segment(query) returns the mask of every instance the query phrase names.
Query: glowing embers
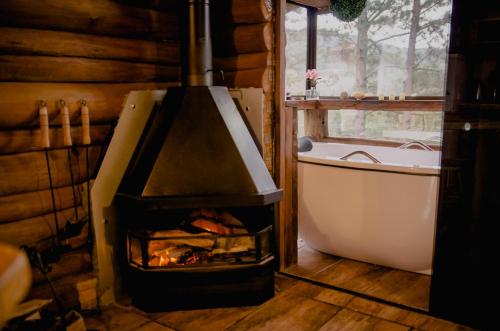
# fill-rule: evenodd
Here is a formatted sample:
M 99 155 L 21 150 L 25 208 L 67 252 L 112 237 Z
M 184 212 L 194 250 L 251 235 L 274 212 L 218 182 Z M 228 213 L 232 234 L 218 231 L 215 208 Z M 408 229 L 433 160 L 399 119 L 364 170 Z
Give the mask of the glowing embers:
M 201 266 L 256 263 L 271 255 L 271 245 L 272 225 L 253 233 L 249 233 L 243 223 L 224 210 L 220 211 L 209 209 L 197 209 L 192 211 L 189 217 L 180 223 L 178 227 L 173 229 L 154 231 L 149 230 L 129 231 L 127 245 L 129 263 L 133 266 L 146 269 L 151 268 L 166 268 L 192 266 Z

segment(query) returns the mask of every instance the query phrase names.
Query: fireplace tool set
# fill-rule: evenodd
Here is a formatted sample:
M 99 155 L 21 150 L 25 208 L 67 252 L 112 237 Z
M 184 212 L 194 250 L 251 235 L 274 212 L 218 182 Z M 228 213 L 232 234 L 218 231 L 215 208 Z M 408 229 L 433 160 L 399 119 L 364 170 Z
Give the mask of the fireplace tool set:
M 40 141 L 40 145 L 44 150 L 47 168 L 48 177 L 54 221 L 55 235 L 52 236 L 55 259 L 57 259 L 60 253 L 69 247 L 64 247 L 63 241 L 80 234 L 86 223 L 89 227 L 89 233 L 88 237 L 90 238 L 90 205 L 89 182 L 90 178 L 89 171 L 89 162 L 88 147 L 91 141 L 90 137 L 89 110 L 85 101 L 81 101 L 82 140 L 82 144 L 85 148 L 86 179 L 87 191 L 87 206 L 88 214 L 87 219 L 80 220 L 78 209 L 79 201 L 82 201 L 77 197 L 79 190 L 75 186 L 79 185 L 75 180 L 73 164 L 73 155 L 78 155 L 78 150 L 72 141 L 71 134 L 71 127 L 68 108 L 64 100 L 58 100 L 57 106 L 61 120 L 62 133 L 63 137 L 63 145 L 67 152 L 67 161 L 72 193 L 74 215 L 73 219 L 68 220 L 62 229 L 60 227 L 59 216 L 57 210 L 52 172 L 49 154 L 50 146 L 49 119 L 46 101 L 39 101 Z

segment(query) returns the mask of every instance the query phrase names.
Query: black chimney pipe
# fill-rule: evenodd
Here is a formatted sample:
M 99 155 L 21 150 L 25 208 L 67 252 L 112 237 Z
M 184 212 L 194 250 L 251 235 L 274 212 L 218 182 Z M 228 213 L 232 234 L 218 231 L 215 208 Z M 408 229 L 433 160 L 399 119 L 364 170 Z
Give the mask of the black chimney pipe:
M 182 80 L 183 86 L 213 86 L 212 51 L 210 22 L 210 0 L 184 0 L 188 3 L 185 7 L 184 23 L 185 22 L 183 31 L 184 35 L 183 41 L 182 64 Z

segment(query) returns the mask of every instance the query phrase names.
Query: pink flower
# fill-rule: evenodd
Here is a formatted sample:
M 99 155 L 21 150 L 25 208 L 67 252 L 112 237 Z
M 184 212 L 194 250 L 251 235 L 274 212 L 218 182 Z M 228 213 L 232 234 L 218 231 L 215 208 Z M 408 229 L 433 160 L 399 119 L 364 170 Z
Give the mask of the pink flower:
M 319 75 L 319 71 L 318 73 L 317 69 L 308 69 L 305 74 L 305 76 L 307 79 L 314 80 L 318 79 Z

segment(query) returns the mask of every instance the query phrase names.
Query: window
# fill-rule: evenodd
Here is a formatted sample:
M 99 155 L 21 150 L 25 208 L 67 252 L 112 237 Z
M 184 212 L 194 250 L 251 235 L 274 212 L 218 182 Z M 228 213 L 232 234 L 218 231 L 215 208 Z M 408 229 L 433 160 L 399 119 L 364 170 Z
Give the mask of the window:
M 286 51 L 287 68 L 286 73 L 286 90 L 289 95 L 304 95 L 306 63 L 315 63 L 321 78 L 317 86 L 321 97 L 334 97 L 345 91 L 350 95 L 358 90 L 369 96 L 390 95 L 398 96 L 403 92 L 405 96 L 422 97 L 443 97 L 444 93 L 451 4 L 449 0 L 387 0 L 385 1 L 367 1 L 367 6 L 359 18 L 349 23 L 342 22 L 329 13 L 317 14 L 317 10 L 290 5 L 286 21 L 287 44 Z M 413 111 L 377 111 L 345 110 L 329 110 L 328 117 L 328 131 L 330 137 L 355 137 L 371 139 L 400 141 L 411 140 L 422 140 L 432 143 L 440 143 L 443 112 Z M 316 58 L 312 61 L 303 57 L 309 52 L 305 49 L 308 23 L 316 22 Z M 307 11 L 316 13 L 316 20 L 308 20 Z M 299 115 L 299 133 L 303 132 L 301 119 Z
M 307 8 L 292 4 L 287 4 L 287 12 L 285 17 L 286 37 L 286 46 L 285 50 L 286 56 L 286 74 L 285 72 L 286 89 L 287 93 L 294 95 L 304 94 L 305 84 L 304 74 L 307 63 Z

